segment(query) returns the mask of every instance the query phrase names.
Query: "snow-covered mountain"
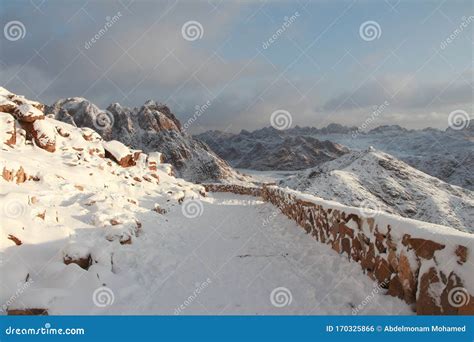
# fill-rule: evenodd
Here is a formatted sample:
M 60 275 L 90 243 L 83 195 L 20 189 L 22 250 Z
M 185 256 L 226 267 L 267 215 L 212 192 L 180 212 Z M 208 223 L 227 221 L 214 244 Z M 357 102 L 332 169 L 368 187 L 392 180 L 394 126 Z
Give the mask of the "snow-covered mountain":
M 131 108 L 123 107 L 117 103 L 111 104 L 106 110 L 102 110 L 86 99 L 75 97 L 60 100 L 47 108 L 45 112 L 54 114 L 56 119 L 81 127 L 89 127 L 99 132 L 107 140 L 118 140 L 130 147 L 148 152 L 158 151 L 163 153 L 164 161 L 173 165 L 177 175 L 192 182 L 214 182 L 245 181 L 246 177 L 231 168 L 225 161 L 220 158 L 205 144 L 182 132 L 180 123 L 168 107 L 150 100 L 138 108 Z
M 321 197 L 328 200 L 333 200 L 348 205 L 369 209 L 375 209 L 423 221 L 446 225 L 468 231 L 474 231 L 474 192 L 457 186 L 453 186 L 420 171 L 386 153 L 370 148 L 368 150 L 351 152 L 337 159 L 299 173 L 281 181 L 280 185 L 285 186 Z
M 351 150 L 365 150 L 370 146 L 388 153 L 416 168 L 428 174 L 441 179 L 448 183 L 474 190 L 474 182 L 471 171 L 474 167 L 474 121 L 462 130 L 448 129 L 444 131 L 429 128 L 421 130 L 409 130 L 396 125 L 377 127 L 367 132 L 358 131 L 356 127 L 348 127 L 336 124 L 331 124 L 324 128 L 304 127 L 297 127 L 281 131 L 270 128 L 265 128 L 251 132 L 243 131 L 238 134 L 223 133 L 215 131 L 207 132 L 197 136 L 214 149 L 218 155 L 225 159 L 232 165 L 236 167 L 258 170 L 299 170 L 306 167 L 317 166 L 321 161 L 321 154 L 306 153 L 312 149 L 307 147 L 315 139 L 336 143 L 337 150 L 346 151 L 341 145 L 345 146 Z M 294 151 L 294 157 L 285 159 L 284 167 L 279 159 L 273 156 L 283 141 L 292 141 L 290 152 Z M 253 153 L 252 146 L 259 146 L 260 153 Z M 335 145 L 325 142 L 326 147 Z M 269 157 L 262 155 L 265 151 Z
M 365 133 L 361 132 L 346 134 L 317 134 L 316 137 L 337 142 L 355 150 L 364 150 L 371 146 L 388 153 L 402 160 L 408 164 L 428 174 L 451 184 L 474 190 L 474 179 L 471 174 L 474 167 L 474 133 L 472 129 L 473 121 L 464 130 L 454 130 L 449 128 L 444 131 L 436 129 L 428 128 L 421 130 L 409 130 L 396 125 L 388 126 L 380 126 Z
M 218 131 L 211 131 L 195 136 L 198 139 L 203 141 L 211 147 L 220 157 L 225 159 L 233 166 L 237 168 L 263 170 L 298 170 L 305 169 L 336 158 L 348 152 L 347 148 L 329 141 L 321 141 L 310 136 L 292 136 L 288 135 L 283 131 L 271 127 L 251 132 L 243 130 L 238 134 L 223 133 Z

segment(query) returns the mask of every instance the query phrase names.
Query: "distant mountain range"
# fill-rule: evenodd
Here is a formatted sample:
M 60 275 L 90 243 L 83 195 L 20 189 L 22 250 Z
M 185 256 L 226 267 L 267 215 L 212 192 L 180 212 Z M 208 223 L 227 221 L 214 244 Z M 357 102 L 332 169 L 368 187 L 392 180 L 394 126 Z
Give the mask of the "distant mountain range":
M 244 130 L 237 134 L 212 131 L 194 136 L 205 142 L 222 158 L 228 161 L 233 167 L 260 170 L 299 170 L 319 165 L 323 162 L 335 159 L 351 150 L 362 151 L 372 146 L 379 150 L 387 152 L 410 165 L 428 174 L 438 178 L 448 183 L 474 190 L 474 180 L 471 173 L 474 168 L 474 136 L 473 132 L 474 122 L 471 122 L 464 130 L 458 130 L 448 129 L 444 131 L 428 128 L 421 130 L 414 130 L 406 129 L 396 125 L 388 126 L 379 126 L 367 132 L 359 132 L 356 127 L 348 127 L 337 124 L 331 124 L 324 128 L 297 127 L 285 130 L 278 130 L 271 127 L 257 130 L 250 132 Z M 286 150 L 291 156 L 284 157 Z
M 240 134 L 235 134 L 223 133 L 219 131 L 211 131 L 195 136 L 199 140 L 206 142 L 217 154 L 226 160 L 233 166 L 237 168 L 263 170 L 299 170 L 308 168 L 337 158 L 350 151 L 342 145 L 325 140 L 323 141 L 307 135 L 292 135 L 271 127 L 252 132 L 243 130 Z

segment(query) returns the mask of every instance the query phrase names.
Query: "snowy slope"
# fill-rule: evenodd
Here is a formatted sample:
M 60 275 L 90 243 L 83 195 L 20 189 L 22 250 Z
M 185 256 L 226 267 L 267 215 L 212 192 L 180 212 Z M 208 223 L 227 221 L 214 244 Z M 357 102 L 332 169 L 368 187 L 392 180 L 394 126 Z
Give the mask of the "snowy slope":
M 474 167 L 474 133 L 468 128 L 474 126 L 473 121 L 466 130 L 459 131 L 448 129 L 444 131 L 435 129 L 409 130 L 396 126 L 381 126 L 366 133 L 352 134 L 316 134 L 315 138 L 326 139 L 348 146 L 351 150 L 364 150 L 371 146 L 388 153 L 402 160 L 408 164 L 428 174 L 451 184 L 474 190 L 474 179 L 471 172 Z
M 329 200 L 333 200 L 348 205 L 371 208 L 415 219 L 449 226 L 468 231 L 474 231 L 474 192 L 448 184 L 436 178 L 430 176 L 383 152 L 372 149 L 358 152 L 352 152 L 337 159 L 323 164 L 317 167 L 306 170 L 282 180 L 280 184 Z
M 227 163 L 212 152 L 207 145 L 190 137 L 181 130 L 181 125 L 169 108 L 153 101 L 148 101 L 142 106 L 138 108 L 132 108 L 123 107 L 117 103 L 111 104 L 106 110 L 102 110 L 86 99 L 77 97 L 60 100 L 46 109 L 48 113 L 54 114 L 56 119 L 82 127 L 89 127 L 99 132 L 107 140 L 115 139 L 122 142 L 128 146 L 148 152 L 157 151 L 162 152 L 165 161 L 173 165 L 178 176 L 194 182 L 227 182 L 246 181 L 246 177 L 231 168 Z

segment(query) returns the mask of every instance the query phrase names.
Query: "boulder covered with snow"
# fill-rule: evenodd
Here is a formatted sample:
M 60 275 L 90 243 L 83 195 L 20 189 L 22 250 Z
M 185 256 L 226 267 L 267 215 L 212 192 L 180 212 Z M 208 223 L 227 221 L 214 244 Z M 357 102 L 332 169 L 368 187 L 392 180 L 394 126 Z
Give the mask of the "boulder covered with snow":
M 23 122 L 22 127 L 26 130 L 27 134 L 35 143 L 39 147 L 49 152 L 55 152 L 56 148 L 56 140 L 57 132 L 55 128 L 50 119 L 46 119 L 42 118 L 33 122 Z
M 43 119 L 45 117 L 43 112 L 38 109 L 31 104 L 27 103 L 19 105 L 14 111 L 14 114 L 19 121 L 29 123 L 33 122 L 39 119 Z
M 120 142 L 115 140 L 110 141 L 104 142 L 103 146 L 105 150 L 105 156 L 112 159 L 117 162 L 120 166 L 125 167 L 129 167 L 135 165 L 137 159 L 140 154 L 140 151 L 132 151 L 126 146 Z

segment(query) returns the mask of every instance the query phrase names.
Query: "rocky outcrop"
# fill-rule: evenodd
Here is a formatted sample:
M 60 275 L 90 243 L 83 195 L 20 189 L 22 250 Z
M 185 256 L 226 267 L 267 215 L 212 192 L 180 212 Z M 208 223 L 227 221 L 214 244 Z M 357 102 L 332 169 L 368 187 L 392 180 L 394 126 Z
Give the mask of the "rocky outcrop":
M 361 216 L 357 208 L 346 207 L 333 202 L 329 202 L 294 191 L 273 186 L 263 186 L 260 191 L 254 188 L 243 189 L 239 186 L 213 185 L 205 186 L 210 191 L 219 191 L 250 195 L 255 194 L 279 208 L 283 214 L 296 221 L 308 234 L 321 243 L 329 245 L 338 253 L 359 264 L 364 272 L 386 290 L 388 295 L 397 297 L 412 305 L 417 314 L 424 315 L 445 314 L 474 315 L 474 296 L 467 288 L 472 277 L 472 273 L 468 265 L 463 265 L 470 252 L 466 245 L 472 244 L 474 237 L 469 234 L 457 232 L 449 228 L 432 225 L 427 227 L 425 223 L 396 217 L 384 213 L 374 218 Z M 452 266 L 452 258 L 459 261 L 462 268 Z
M 246 180 L 245 176 L 232 169 L 225 161 L 220 158 L 205 144 L 194 139 L 181 130 L 181 124 L 168 107 L 154 101 L 148 101 L 142 106 L 138 108 L 130 108 L 124 107 L 117 103 L 112 104 L 105 110 L 101 110 L 88 100 L 81 98 L 69 98 L 58 101 L 47 109 L 48 113 L 53 113 L 56 119 L 73 124 L 80 127 L 88 127 L 95 130 L 101 134 L 105 140 L 118 140 L 132 149 L 140 150 L 146 153 L 161 152 L 163 157 L 162 162 L 171 164 L 177 176 L 197 183 L 209 181 L 220 182 Z
M 25 172 L 25 171 L 21 165 L 18 169 L 10 169 L 6 167 L 4 167 L 2 171 L 2 175 L 3 179 L 9 182 L 14 182 L 17 184 L 23 183 L 30 178 Z

